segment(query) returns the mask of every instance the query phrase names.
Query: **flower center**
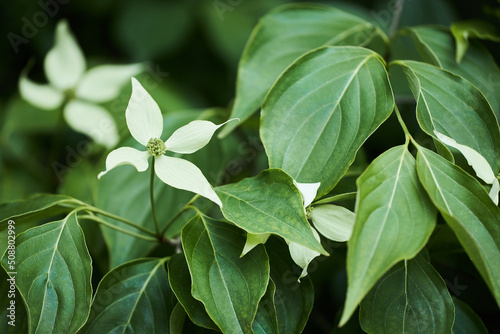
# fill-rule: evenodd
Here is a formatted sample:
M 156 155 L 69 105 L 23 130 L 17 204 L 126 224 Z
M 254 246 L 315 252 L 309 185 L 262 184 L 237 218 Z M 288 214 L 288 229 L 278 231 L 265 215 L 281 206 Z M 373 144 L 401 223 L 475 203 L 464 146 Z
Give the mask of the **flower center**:
M 313 208 L 309 206 L 309 207 L 306 208 L 306 217 L 307 219 L 311 219 L 311 216 Z
M 147 146 L 148 152 L 152 155 L 156 157 L 164 154 L 166 150 L 165 144 L 164 143 L 161 139 L 157 138 L 151 138 L 148 142 Z

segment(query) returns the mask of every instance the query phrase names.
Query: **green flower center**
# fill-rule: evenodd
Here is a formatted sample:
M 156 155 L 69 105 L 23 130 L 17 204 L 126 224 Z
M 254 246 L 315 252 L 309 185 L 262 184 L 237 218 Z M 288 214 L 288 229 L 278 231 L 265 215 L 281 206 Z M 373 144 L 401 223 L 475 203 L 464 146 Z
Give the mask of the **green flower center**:
M 306 217 L 307 219 L 311 219 L 311 216 L 313 208 L 310 206 L 306 208 Z
M 65 97 L 67 101 L 70 101 L 76 98 L 76 94 L 75 89 L 71 88 L 68 89 L 64 91 Z
M 147 148 L 149 153 L 155 157 L 159 156 L 164 154 L 166 150 L 165 144 L 161 139 L 157 138 L 152 138 L 148 141 Z

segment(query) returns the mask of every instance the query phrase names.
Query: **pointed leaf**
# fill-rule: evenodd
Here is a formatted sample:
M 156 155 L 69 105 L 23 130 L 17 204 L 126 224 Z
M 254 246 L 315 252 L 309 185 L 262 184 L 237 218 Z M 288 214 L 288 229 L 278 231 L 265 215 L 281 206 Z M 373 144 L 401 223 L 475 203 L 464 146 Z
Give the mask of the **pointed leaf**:
M 485 21 L 479 20 L 470 20 L 466 21 L 455 22 L 451 26 L 451 31 L 455 39 L 456 43 L 456 61 L 460 63 L 469 46 L 469 38 L 476 38 L 498 42 L 500 42 L 500 36 L 496 28 Z
M 378 54 L 367 49 L 356 47 L 323 47 L 315 50 L 301 57 L 282 74 L 267 96 L 262 108 L 261 137 L 266 150 L 271 168 L 281 168 L 300 183 L 321 182 L 317 196 L 325 195 L 336 185 L 352 163 L 359 148 L 372 132 L 389 116 L 393 109 L 394 101 L 383 59 Z
M 390 271 L 386 273 L 365 298 L 361 304 L 360 313 L 360 320 L 363 330 L 369 333 L 413 333 L 432 334 L 451 333 L 455 317 L 453 301 L 449 293 L 445 282 L 433 267 L 422 255 L 418 255 L 414 259 L 401 262 L 394 266 Z
M 192 282 L 188 266 L 184 255 L 179 253 L 171 257 L 168 262 L 168 268 L 169 280 L 172 290 L 192 322 L 198 326 L 215 330 L 220 330 L 208 315 L 202 302 L 194 298 L 191 293 Z
M 244 232 L 229 224 L 213 220 L 205 216 L 197 215 L 182 229 L 182 242 L 192 279 L 192 295 L 203 303 L 210 316 L 223 332 L 234 333 L 252 333 L 252 324 L 254 320 L 259 302 L 266 291 L 269 278 L 269 264 L 267 255 L 262 246 L 258 247 L 241 259 L 240 253 L 245 241 Z
M 78 204 L 78 201 L 66 195 L 39 194 L 25 200 L 17 200 L 0 204 L 0 231 L 7 228 L 7 222 L 12 219 L 18 224 L 28 220 L 42 219 L 57 215 L 62 212 L 68 212 Z
M 500 246 L 500 209 L 491 200 L 485 190 L 477 180 L 459 168 L 430 150 L 419 147 L 417 159 L 417 168 L 420 181 L 426 190 L 434 204 L 438 209 L 448 224 L 455 233 L 461 244 L 485 281 L 500 307 Z
M 405 28 L 404 33 L 409 34 L 423 59 L 430 64 L 443 68 L 463 77 L 479 89 L 485 96 L 491 105 L 498 118 L 500 118 L 500 77 L 500 69 L 492 56 L 486 48 L 476 42 L 472 44 L 459 65 L 455 60 L 455 42 L 452 35 L 447 27 L 433 26 L 422 26 L 418 27 Z
M 496 173 L 500 168 L 500 132 L 496 118 L 488 102 L 475 86 L 462 78 L 440 68 L 424 63 L 413 61 L 396 61 L 392 63 L 401 66 L 409 82 L 411 90 L 417 101 L 417 119 L 422 129 L 428 134 L 435 137 L 434 130 L 454 139 L 460 144 L 468 146 L 482 155 Z
M 279 333 L 302 333 L 312 310 L 314 302 L 314 291 L 311 279 L 307 276 L 298 281 L 298 275 L 294 269 L 297 268 L 290 257 L 285 243 L 273 238 L 266 245 L 266 249 L 269 255 L 271 268 L 270 278 L 276 287 L 276 292 L 274 297 Z
M 222 212 L 226 218 L 249 233 L 256 234 L 272 233 L 280 236 L 287 240 L 307 247 L 323 254 L 328 255 L 321 245 L 316 239 L 306 218 L 301 195 L 292 178 L 282 171 L 277 169 L 270 169 L 262 172 L 257 176 L 245 179 L 239 182 L 215 188 L 223 203 Z
M 235 103 L 231 116 L 239 118 L 243 121 L 252 115 L 261 105 L 267 92 L 283 70 L 293 62 L 296 58 L 309 51 L 318 47 L 328 45 L 367 45 L 374 37 L 387 38 L 382 31 L 372 24 L 358 17 L 329 6 L 305 4 L 293 4 L 280 7 L 263 17 L 259 23 L 254 29 L 244 51 L 239 64 Z M 221 137 L 236 127 L 239 123 L 230 123 L 221 132 Z
M 484 324 L 478 315 L 465 303 L 454 297 L 453 299 L 455 306 L 455 321 L 453 327 L 453 334 L 488 334 L 488 331 Z
M 345 324 L 363 298 L 382 276 L 386 272 L 397 262 L 414 257 L 424 247 L 434 228 L 436 221 L 436 210 L 432 205 L 418 181 L 414 157 L 408 152 L 406 144 L 392 148 L 376 158 L 357 181 L 358 191 L 356 206 L 356 220 L 352 236 L 348 243 L 347 265 L 348 286 L 346 300 L 341 325 Z
M 317 252 L 306 247 L 296 243 L 290 242 L 289 245 L 289 249 L 290 255 L 296 264 L 303 269 L 298 279 L 299 283 L 301 278 L 305 277 L 308 273 L 307 271 L 309 264 L 317 257 L 321 254 Z M 312 229 L 314 236 L 319 243 L 321 240 L 319 235 L 314 228 Z
M 19 293 L 27 306 L 30 333 L 49 333 L 53 332 L 76 333 L 86 322 L 89 312 L 92 293 L 91 278 L 91 261 L 81 228 L 78 223 L 77 215 L 74 211 L 62 220 L 50 223 L 30 229 L 16 237 L 16 285 Z M 7 252 L 2 259 L 2 266 L 7 269 Z
M 274 299 L 276 291 L 276 287 L 273 281 L 269 279 L 269 284 L 267 290 L 260 303 L 257 312 L 254 322 L 252 325 L 253 332 L 256 334 L 279 334 L 278 327 L 277 319 L 276 310 L 274 303 Z
M 169 317 L 176 303 L 175 297 L 170 288 L 164 265 L 166 259 L 138 259 L 124 264 L 107 273 L 100 282 L 93 300 L 89 319 L 81 333 L 137 332 L 160 333 L 169 333 Z

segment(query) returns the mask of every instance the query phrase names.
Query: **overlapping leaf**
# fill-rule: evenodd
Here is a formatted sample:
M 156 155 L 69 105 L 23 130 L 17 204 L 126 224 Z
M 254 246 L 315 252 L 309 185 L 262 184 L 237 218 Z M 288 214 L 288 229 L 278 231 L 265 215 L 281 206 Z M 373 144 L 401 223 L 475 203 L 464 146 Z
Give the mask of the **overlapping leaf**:
M 348 243 L 347 265 L 348 287 L 346 299 L 341 325 L 345 324 L 363 298 L 382 276 L 386 272 L 397 262 L 414 257 L 425 245 L 433 230 L 436 220 L 436 211 L 418 180 L 414 157 L 407 151 L 407 145 L 391 148 L 376 159 L 372 163 L 357 181 L 358 191 L 356 206 L 356 220 L 352 236 Z
M 394 101 L 383 60 L 378 54 L 367 49 L 356 47 L 324 47 L 315 50 L 301 57 L 282 74 L 267 96 L 262 108 L 261 129 L 261 137 L 266 150 L 271 168 L 281 168 L 298 182 L 305 183 L 322 182 L 318 192 L 318 196 L 328 193 L 337 183 L 352 163 L 359 148 L 372 132 L 389 116 L 393 109 Z
M 26 304 L 29 317 L 29 333 L 50 333 L 54 332 L 75 333 L 82 327 L 88 317 L 92 292 L 91 279 L 91 259 L 87 249 L 82 231 L 78 223 L 76 212 L 72 212 L 65 219 L 30 229 L 16 237 L 16 284 L 19 292 Z M 2 259 L 2 267 L 7 268 L 7 252 Z
M 219 187 L 215 189 L 223 204 L 222 211 L 226 218 L 249 233 L 256 234 L 272 233 L 281 236 L 287 240 L 304 246 L 326 255 L 328 255 L 314 235 L 311 227 L 307 221 L 304 210 L 302 196 L 290 176 L 278 169 L 268 169 L 254 177 L 245 179 L 240 182 Z
M 269 265 L 268 258 L 263 246 L 258 246 L 244 257 L 240 258 L 241 251 L 245 242 L 244 232 L 229 224 L 213 220 L 200 214 L 192 219 L 184 228 L 182 232 L 182 241 L 192 281 L 192 295 L 204 304 L 207 312 L 213 320 L 224 333 L 252 333 L 252 326 L 260 300 L 267 290 L 269 275 Z
M 276 291 L 276 287 L 273 281 L 269 279 L 269 284 L 267 290 L 260 303 L 257 312 L 252 328 L 255 334 L 278 334 L 278 323 L 275 305 L 274 300 Z
M 423 256 L 419 254 L 414 259 L 401 262 L 391 268 L 376 285 L 365 298 L 361 304 L 360 313 L 360 320 L 362 328 L 368 333 L 380 334 L 391 333 L 413 333 L 432 334 L 451 333 L 454 321 L 454 307 L 452 299 L 447 289 L 446 284 L 439 274 Z
M 486 191 L 477 180 L 458 167 L 436 154 L 420 146 L 417 158 L 417 169 L 419 178 L 431 199 L 455 234 L 488 286 L 497 302 L 500 305 L 500 244 L 500 210 L 491 200 Z
M 424 63 L 413 61 L 396 61 L 392 63 L 401 66 L 410 84 L 411 89 L 417 101 L 417 118 L 421 127 L 428 135 L 435 136 L 433 130 L 452 138 L 460 144 L 465 145 L 479 152 L 488 162 L 496 173 L 500 168 L 500 133 L 497 120 L 488 102 L 480 91 L 469 82 L 462 78 L 440 68 Z
M 498 118 L 500 117 L 500 69 L 487 49 L 476 43 L 471 44 L 467 52 L 460 63 L 457 63 L 455 59 L 455 42 L 448 28 L 437 26 L 406 27 L 403 31 L 411 37 L 419 53 L 426 62 L 457 74 L 469 81 L 483 93 L 492 107 Z
M 321 5 L 301 4 L 293 4 L 280 7 L 263 17 L 259 23 L 254 29 L 244 51 L 239 64 L 235 103 L 232 112 L 231 117 L 239 118 L 243 121 L 249 117 L 260 107 L 268 90 L 285 68 L 291 64 L 297 57 L 317 47 L 328 45 L 365 45 L 376 37 L 384 39 L 388 39 L 381 30 L 371 23 L 335 8 Z M 221 131 L 221 136 L 225 135 L 238 125 L 238 123 L 230 123 Z
M 452 298 L 455 306 L 455 321 L 453 327 L 453 334 L 487 334 L 488 331 L 484 324 L 477 314 L 465 303 L 456 298 Z
M 139 332 L 158 333 L 169 333 L 169 317 L 176 303 L 175 298 L 170 288 L 164 265 L 166 259 L 148 258 L 150 259 L 139 259 L 123 264 L 107 273 L 100 283 L 93 301 L 89 319 L 81 333 L 108 333 L 112 332 L 119 333 Z
M 71 207 L 76 207 L 78 201 L 68 196 L 62 195 L 44 194 L 40 194 L 26 200 L 19 200 L 0 204 L 0 231 L 6 228 L 8 220 L 12 219 L 18 224 L 27 219 L 39 219 L 48 218 L 62 212 L 71 210 Z

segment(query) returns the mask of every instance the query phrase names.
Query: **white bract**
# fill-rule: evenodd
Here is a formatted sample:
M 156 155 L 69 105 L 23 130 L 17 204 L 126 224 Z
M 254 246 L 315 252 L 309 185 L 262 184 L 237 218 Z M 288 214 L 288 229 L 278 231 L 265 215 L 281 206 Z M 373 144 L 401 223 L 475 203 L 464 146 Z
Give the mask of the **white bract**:
M 165 183 L 175 188 L 191 191 L 207 198 L 222 207 L 222 203 L 211 186 L 198 167 L 184 159 L 166 156 L 163 154 L 167 151 L 183 154 L 193 153 L 207 145 L 215 131 L 220 127 L 230 121 L 217 125 L 209 121 L 201 120 L 196 120 L 178 129 L 164 142 L 160 139 L 163 129 L 163 118 L 159 107 L 149 94 L 136 79 L 132 77 L 132 94 L 126 110 L 126 122 L 131 134 L 136 141 L 145 146 L 147 150 L 141 151 L 131 147 L 121 147 L 110 152 L 106 159 L 106 170 L 98 175 L 99 179 L 115 167 L 126 164 L 132 165 L 140 172 L 147 170 L 149 165 L 148 161 L 149 157 L 154 156 L 154 169 L 157 176 Z
M 40 84 L 27 79 L 28 68 L 23 71 L 19 83 L 19 88 L 21 96 L 36 107 L 49 110 L 64 107 L 63 113 L 66 121 L 74 130 L 88 135 L 96 142 L 110 148 L 115 146 L 119 138 L 116 126 L 112 117 L 106 109 L 97 104 L 109 101 L 117 97 L 121 88 L 131 76 L 135 75 L 144 70 L 144 65 L 140 64 L 120 65 L 101 65 L 86 71 L 86 62 L 83 54 L 76 40 L 70 30 L 67 22 L 63 20 L 58 23 L 55 35 L 55 44 L 46 56 L 44 63 L 44 70 L 49 84 Z
M 434 132 L 440 141 L 447 145 L 455 148 L 460 151 L 467 161 L 469 165 L 473 168 L 476 173 L 476 175 L 486 183 L 491 185 L 489 195 L 493 202 L 497 205 L 499 200 L 498 196 L 500 189 L 499 182 L 494 173 L 490 165 L 484 157 L 480 153 L 469 147 L 458 143 L 453 139 L 445 135 L 434 130 Z
M 355 220 L 355 214 L 344 207 L 328 204 L 310 207 L 309 216 L 314 226 L 323 236 L 334 241 L 343 242 L 349 240 L 352 233 Z M 303 269 L 299 278 L 306 277 L 308 267 L 311 261 L 321 254 L 302 245 L 286 240 L 289 247 L 290 254 L 294 262 Z M 321 183 L 299 183 L 294 181 L 295 185 L 302 195 L 304 209 L 310 206 L 315 198 Z M 264 244 L 271 234 L 255 234 L 247 233 L 247 239 L 241 256 L 243 256 L 259 244 Z M 320 237 L 316 230 L 311 228 L 315 238 L 320 242 Z

